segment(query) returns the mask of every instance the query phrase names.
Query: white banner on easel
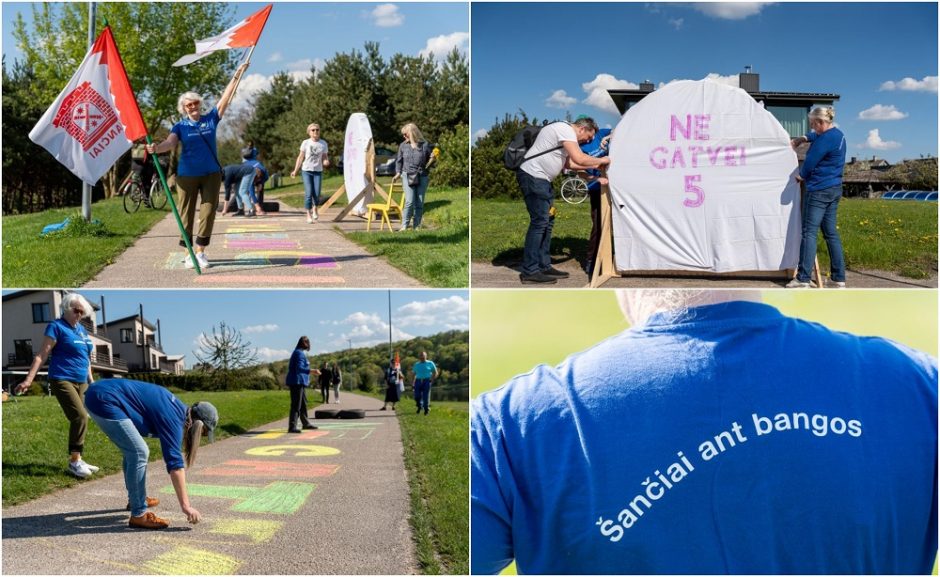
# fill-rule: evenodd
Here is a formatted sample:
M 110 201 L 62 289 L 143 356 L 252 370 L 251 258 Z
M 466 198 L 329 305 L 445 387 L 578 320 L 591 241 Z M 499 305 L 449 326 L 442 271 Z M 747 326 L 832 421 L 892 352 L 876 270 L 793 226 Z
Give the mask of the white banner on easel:
M 355 197 L 365 188 L 367 183 L 366 174 L 368 145 L 372 139 L 371 125 L 365 113 L 353 113 L 348 120 L 345 136 L 345 141 L 343 157 L 344 183 L 348 202 L 352 202 Z M 363 213 L 366 199 L 362 199 L 351 210 L 356 213 Z
M 675 82 L 651 93 L 628 110 L 616 127 L 611 144 L 609 173 L 616 270 L 686 270 L 712 272 L 753 271 L 775 271 L 796 267 L 799 255 L 800 235 L 799 185 L 795 180 L 798 163 L 787 132 L 774 117 L 743 90 L 708 80 Z

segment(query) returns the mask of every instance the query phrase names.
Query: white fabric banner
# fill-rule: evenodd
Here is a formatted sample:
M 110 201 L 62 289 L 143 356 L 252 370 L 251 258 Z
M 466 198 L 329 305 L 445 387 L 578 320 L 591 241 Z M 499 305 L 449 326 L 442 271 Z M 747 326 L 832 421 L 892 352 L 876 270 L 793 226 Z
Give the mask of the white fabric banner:
M 343 161 L 344 181 L 347 197 L 347 202 L 351 202 L 366 186 L 366 156 L 369 144 L 372 139 L 371 126 L 365 113 L 353 113 L 348 120 L 345 136 L 345 143 L 343 153 Z M 371 195 L 356 204 L 352 211 L 357 214 L 363 214 L 367 203 L 372 201 Z
M 611 141 L 609 178 L 612 206 L 616 270 L 682 270 L 716 272 L 747 271 L 774 271 L 797 267 L 801 232 L 796 155 L 790 145 L 790 136 L 776 119 L 743 90 L 708 80 L 675 82 L 658 89 L 630 108 L 616 127 Z

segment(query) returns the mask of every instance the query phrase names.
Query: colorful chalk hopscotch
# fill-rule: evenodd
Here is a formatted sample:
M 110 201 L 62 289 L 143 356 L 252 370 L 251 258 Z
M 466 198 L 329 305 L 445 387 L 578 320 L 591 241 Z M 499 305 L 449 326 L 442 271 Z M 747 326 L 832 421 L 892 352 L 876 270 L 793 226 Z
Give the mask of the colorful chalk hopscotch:
M 158 541 L 167 544 L 170 549 L 138 566 L 141 572 L 152 574 L 228 575 L 237 573 L 246 558 L 250 558 L 253 546 L 261 546 L 275 538 L 284 526 L 282 519 L 300 513 L 309 500 L 317 494 L 318 483 L 326 482 L 341 469 L 341 464 L 321 462 L 342 455 L 342 449 L 318 443 L 337 441 L 362 441 L 368 439 L 381 423 L 361 422 L 320 424 L 318 429 L 288 435 L 286 428 L 247 433 L 239 437 L 258 443 L 243 451 L 245 458 L 236 458 L 199 470 L 192 471 L 187 490 L 194 502 L 204 499 L 228 501 L 227 513 L 223 518 L 205 520 L 210 528 L 195 539 L 191 536 L 176 537 L 169 533 L 162 533 L 155 536 Z M 223 484 L 226 477 L 239 477 L 241 484 Z M 167 485 L 159 491 L 165 495 L 174 495 L 173 486 Z M 230 553 L 234 550 L 240 551 L 236 557 Z M 260 519 L 251 515 L 264 515 Z
M 242 251 L 227 259 L 212 259 L 213 266 L 217 268 L 247 269 L 277 266 L 282 267 L 298 267 L 315 271 L 334 271 L 340 268 L 338 262 L 331 256 L 306 250 L 299 241 L 291 239 L 283 227 L 277 224 L 261 223 L 257 224 L 242 224 L 228 227 L 222 236 L 224 248 Z M 184 259 L 180 251 L 169 254 L 164 265 L 165 269 L 180 269 L 185 267 Z

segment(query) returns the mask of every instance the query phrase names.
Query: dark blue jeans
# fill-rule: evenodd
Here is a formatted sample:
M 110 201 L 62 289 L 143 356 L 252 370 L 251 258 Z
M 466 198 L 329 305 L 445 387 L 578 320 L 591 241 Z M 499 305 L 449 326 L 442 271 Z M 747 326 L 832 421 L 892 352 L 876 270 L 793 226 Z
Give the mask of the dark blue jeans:
M 525 238 L 522 274 L 531 275 L 547 269 L 551 266 L 550 251 L 550 246 L 554 217 L 550 216 L 549 212 L 554 200 L 554 193 L 550 181 L 536 178 L 521 170 L 517 170 L 517 180 L 522 191 L 530 219 L 530 223 Z
M 429 407 L 429 397 L 431 385 L 431 379 L 415 379 L 414 392 L 416 404 L 418 409 L 423 409 L 427 411 Z
M 828 249 L 831 265 L 831 280 L 845 282 L 845 261 L 841 241 L 836 226 L 838 204 L 842 194 L 842 185 L 817 191 L 806 192 L 803 199 L 802 222 L 802 239 L 800 249 L 800 260 L 797 277 L 802 282 L 809 282 L 813 268 L 817 246 L 817 232 L 821 229 Z
M 321 192 L 322 172 L 307 171 L 303 170 L 302 175 L 305 188 L 305 209 L 309 211 L 318 206 Z

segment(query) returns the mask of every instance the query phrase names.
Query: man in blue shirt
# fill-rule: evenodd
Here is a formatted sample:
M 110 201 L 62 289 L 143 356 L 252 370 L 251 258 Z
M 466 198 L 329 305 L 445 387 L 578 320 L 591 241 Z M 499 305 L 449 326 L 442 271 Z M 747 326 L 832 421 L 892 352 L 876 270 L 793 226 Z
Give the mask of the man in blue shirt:
M 735 574 L 930 573 L 937 550 L 937 361 L 884 338 L 859 337 L 781 314 L 746 291 L 660 291 L 626 291 L 620 298 L 634 327 L 568 359 L 555 368 L 540 366 L 475 400 L 471 420 L 471 573 L 495 573 L 514 560 L 520 573 L 591 574 Z
M 434 379 L 438 377 L 439 371 L 433 361 L 428 360 L 428 356 L 426 351 L 422 351 L 420 356 L 421 360 L 413 365 L 414 380 L 413 384 L 415 399 L 417 406 L 417 414 L 423 410 L 426 416 L 429 412 L 429 397 L 430 389 Z
M 589 277 L 592 275 L 598 251 L 602 226 L 601 219 L 600 200 L 601 186 L 607 183 L 605 178 L 601 176 L 601 171 L 597 169 L 588 169 L 584 171 L 589 178 L 588 187 L 590 202 L 590 210 L 592 226 L 588 241 L 588 249 L 584 266 L 585 271 Z M 583 153 L 596 158 L 606 157 L 609 153 L 609 144 L 612 128 L 602 128 L 597 131 L 593 139 L 589 142 L 580 146 Z

